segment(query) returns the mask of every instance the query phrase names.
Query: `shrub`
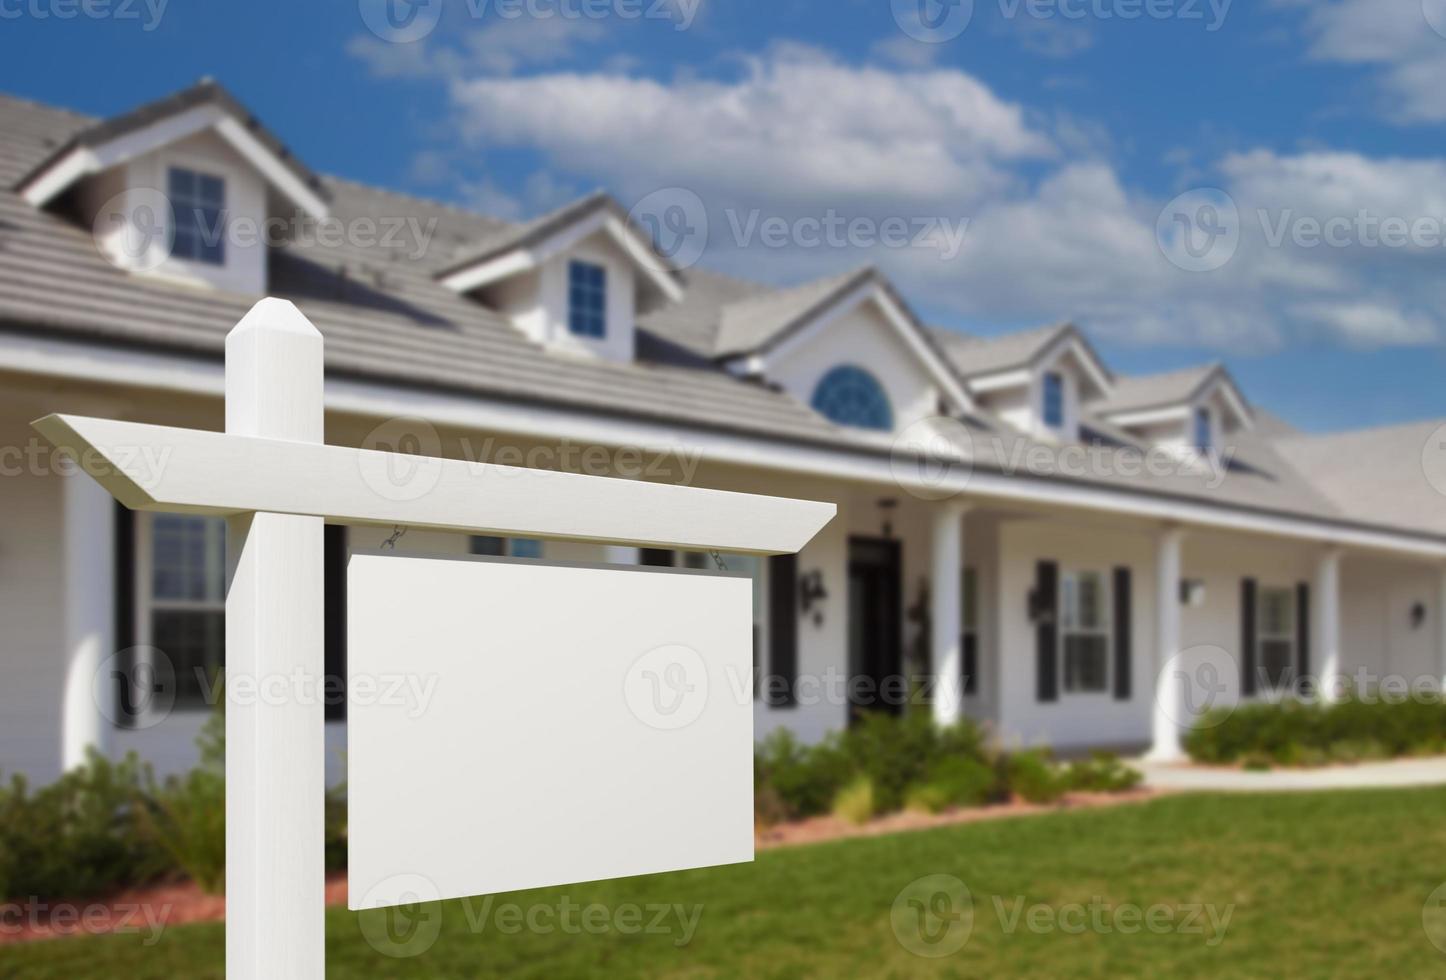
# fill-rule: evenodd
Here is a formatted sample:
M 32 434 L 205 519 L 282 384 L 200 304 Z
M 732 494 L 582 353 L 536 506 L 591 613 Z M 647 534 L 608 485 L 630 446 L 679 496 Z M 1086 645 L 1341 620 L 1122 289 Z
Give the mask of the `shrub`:
M 1334 705 L 1305 704 L 1292 700 L 1276 704 L 1243 705 L 1230 712 L 1213 712 L 1185 736 L 1185 749 L 1195 761 L 1219 764 L 1237 763 L 1249 757 L 1266 757 L 1278 765 L 1317 765 L 1328 759 L 1346 762 L 1433 752 L 1446 745 L 1446 707 L 1438 695 L 1418 696 L 1405 700 L 1347 698 Z
M 873 784 L 868 777 L 860 776 L 840 790 L 833 802 L 832 811 L 835 816 L 855 825 L 861 825 L 868 822 L 875 813 L 875 796 Z
M 979 759 L 965 756 L 948 756 L 934 762 L 929 768 L 929 786 L 937 787 L 943 794 L 948 804 L 963 806 L 979 806 L 995 798 L 999 782 L 996 770 L 993 766 Z
M 1116 755 L 1097 751 L 1089 759 L 1077 760 L 1068 767 L 1065 776 L 1069 788 L 1079 791 L 1113 793 L 1126 791 L 1139 785 L 1143 777 L 1139 771 L 1122 763 Z
M 928 767 L 940 753 L 940 730 L 927 713 L 918 711 L 896 718 L 880 713 L 869 713 L 842 736 L 841 747 L 851 772 L 869 777 L 874 789 L 875 799 L 880 813 L 901 809 L 907 789 L 926 780 Z
M 851 775 L 851 768 L 835 740 L 813 747 L 802 745 L 790 731 L 781 728 L 764 741 L 755 753 L 755 795 L 768 790 L 777 800 L 781 819 L 796 819 L 828 812 L 836 795 Z
M 928 783 L 911 788 L 907 793 L 905 806 L 907 810 L 933 814 L 937 814 L 947 809 L 951 802 L 948 791 L 945 787 L 937 783 Z
M 1007 768 L 1010 789 L 1028 802 L 1044 804 L 1056 802 L 1068 788 L 1065 779 L 1054 765 L 1047 752 L 1040 750 L 1029 750 L 1014 754 L 1009 759 Z
M 161 786 L 149 786 L 151 805 L 143 810 L 146 831 L 169 857 L 172 863 L 208 893 L 217 894 L 224 892 L 225 854 L 225 720 L 223 710 L 212 711 L 196 741 L 201 752 L 201 765 L 181 777 L 171 776 Z
M 23 776 L 15 775 L 8 786 L 0 788 L 0 896 L 19 899 L 85 898 L 153 879 L 165 871 L 169 862 L 140 829 L 138 820 L 147 772 L 133 754 L 116 763 L 92 751 L 85 764 L 35 792 Z

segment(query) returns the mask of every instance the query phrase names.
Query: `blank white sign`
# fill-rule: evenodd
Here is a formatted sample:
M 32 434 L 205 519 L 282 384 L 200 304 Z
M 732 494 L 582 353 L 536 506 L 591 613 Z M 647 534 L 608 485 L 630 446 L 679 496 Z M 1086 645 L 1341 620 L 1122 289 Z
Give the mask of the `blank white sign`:
M 360 909 L 753 860 L 752 589 L 747 578 L 702 572 L 373 553 L 352 555 L 349 566 L 348 683 L 349 907 Z

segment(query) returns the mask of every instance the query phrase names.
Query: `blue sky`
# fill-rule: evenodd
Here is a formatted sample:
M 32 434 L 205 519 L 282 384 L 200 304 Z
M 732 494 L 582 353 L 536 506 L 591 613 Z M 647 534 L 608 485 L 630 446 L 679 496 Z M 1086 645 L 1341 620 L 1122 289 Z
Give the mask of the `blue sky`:
M 120 111 L 211 74 L 232 90 L 315 169 L 521 218 L 601 186 L 630 206 L 649 199 L 697 201 L 709 227 L 701 265 L 783 284 L 878 263 L 931 322 L 984 334 L 1068 318 L 1084 324 L 1117 370 L 1141 373 L 1223 358 L 1255 402 L 1312 431 L 1446 416 L 1446 96 L 1446 0 L 954 0 L 840 0 L 437 0 L 392 8 L 426 36 L 401 44 L 388 31 L 383 0 L 235 4 L 113 0 L 107 17 L 62 17 L 68 0 L 0 0 L 0 88 L 100 115 Z M 891 220 L 911 230 L 894 248 L 865 237 L 821 243 L 797 230 L 832 216 L 878 230 Z M 1234 213 L 1200 210 L 1196 188 L 1220 188 Z M 772 218 L 789 232 L 771 245 L 747 231 Z

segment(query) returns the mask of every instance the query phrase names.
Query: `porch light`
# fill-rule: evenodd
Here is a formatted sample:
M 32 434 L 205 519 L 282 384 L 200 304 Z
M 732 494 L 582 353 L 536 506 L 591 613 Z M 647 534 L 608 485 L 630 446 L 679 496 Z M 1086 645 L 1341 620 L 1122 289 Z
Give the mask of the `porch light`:
M 805 616 L 812 615 L 815 626 L 821 626 L 823 622 L 822 611 L 814 608 L 828 598 L 828 594 L 823 583 L 822 572 L 818 569 L 802 575 L 799 580 L 799 594 L 801 610 Z
M 877 505 L 881 513 L 882 527 L 882 537 L 889 539 L 893 537 L 892 514 L 899 504 L 896 498 L 882 498 L 878 500 Z
M 1204 605 L 1207 597 L 1205 581 L 1197 579 L 1182 579 L 1180 585 L 1180 600 L 1183 605 L 1191 607 L 1199 607 Z

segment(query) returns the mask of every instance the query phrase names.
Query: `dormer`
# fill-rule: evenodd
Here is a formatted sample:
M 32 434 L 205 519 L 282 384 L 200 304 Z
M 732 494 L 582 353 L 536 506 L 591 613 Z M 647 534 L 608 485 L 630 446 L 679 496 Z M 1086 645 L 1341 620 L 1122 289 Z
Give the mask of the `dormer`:
M 940 414 L 957 415 L 974 410 L 973 402 L 944 353 L 885 277 L 870 267 L 843 275 L 782 290 L 764 292 L 721 308 L 712 350 L 716 359 L 735 374 L 778 386 L 841 428 L 890 437 L 920 420 Z
M 97 247 L 108 262 L 133 274 L 252 295 L 267 293 L 268 248 L 302 221 L 323 221 L 329 214 L 327 197 L 319 179 L 298 162 L 249 112 L 215 82 L 205 80 L 182 92 L 80 131 L 22 180 L 16 190 L 31 205 L 64 214 L 93 229 Z
M 682 300 L 681 275 L 662 257 L 612 198 L 600 192 L 523 226 L 510 228 L 477 245 L 436 275 L 439 282 L 510 318 L 525 335 L 548 348 L 562 352 L 617 361 L 634 360 L 637 317 L 663 304 Z
M 1253 429 L 1253 417 L 1247 402 L 1227 370 L 1218 363 L 1176 372 L 1120 379 L 1111 397 L 1093 408 L 1097 416 L 1147 443 L 1188 457 L 1219 450 L 1224 441 L 1236 431 Z
M 1066 324 L 981 340 L 945 331 L 935 332 L 968 384 L 969 392 L 981 408 L 991 412 L 1026 435 L 1047 441 L 1074 442 L 1080 438 L 1080 426 L 1087 405 L 1110 395 L 1115 381 L 1082 333 L 1074 325 Z

